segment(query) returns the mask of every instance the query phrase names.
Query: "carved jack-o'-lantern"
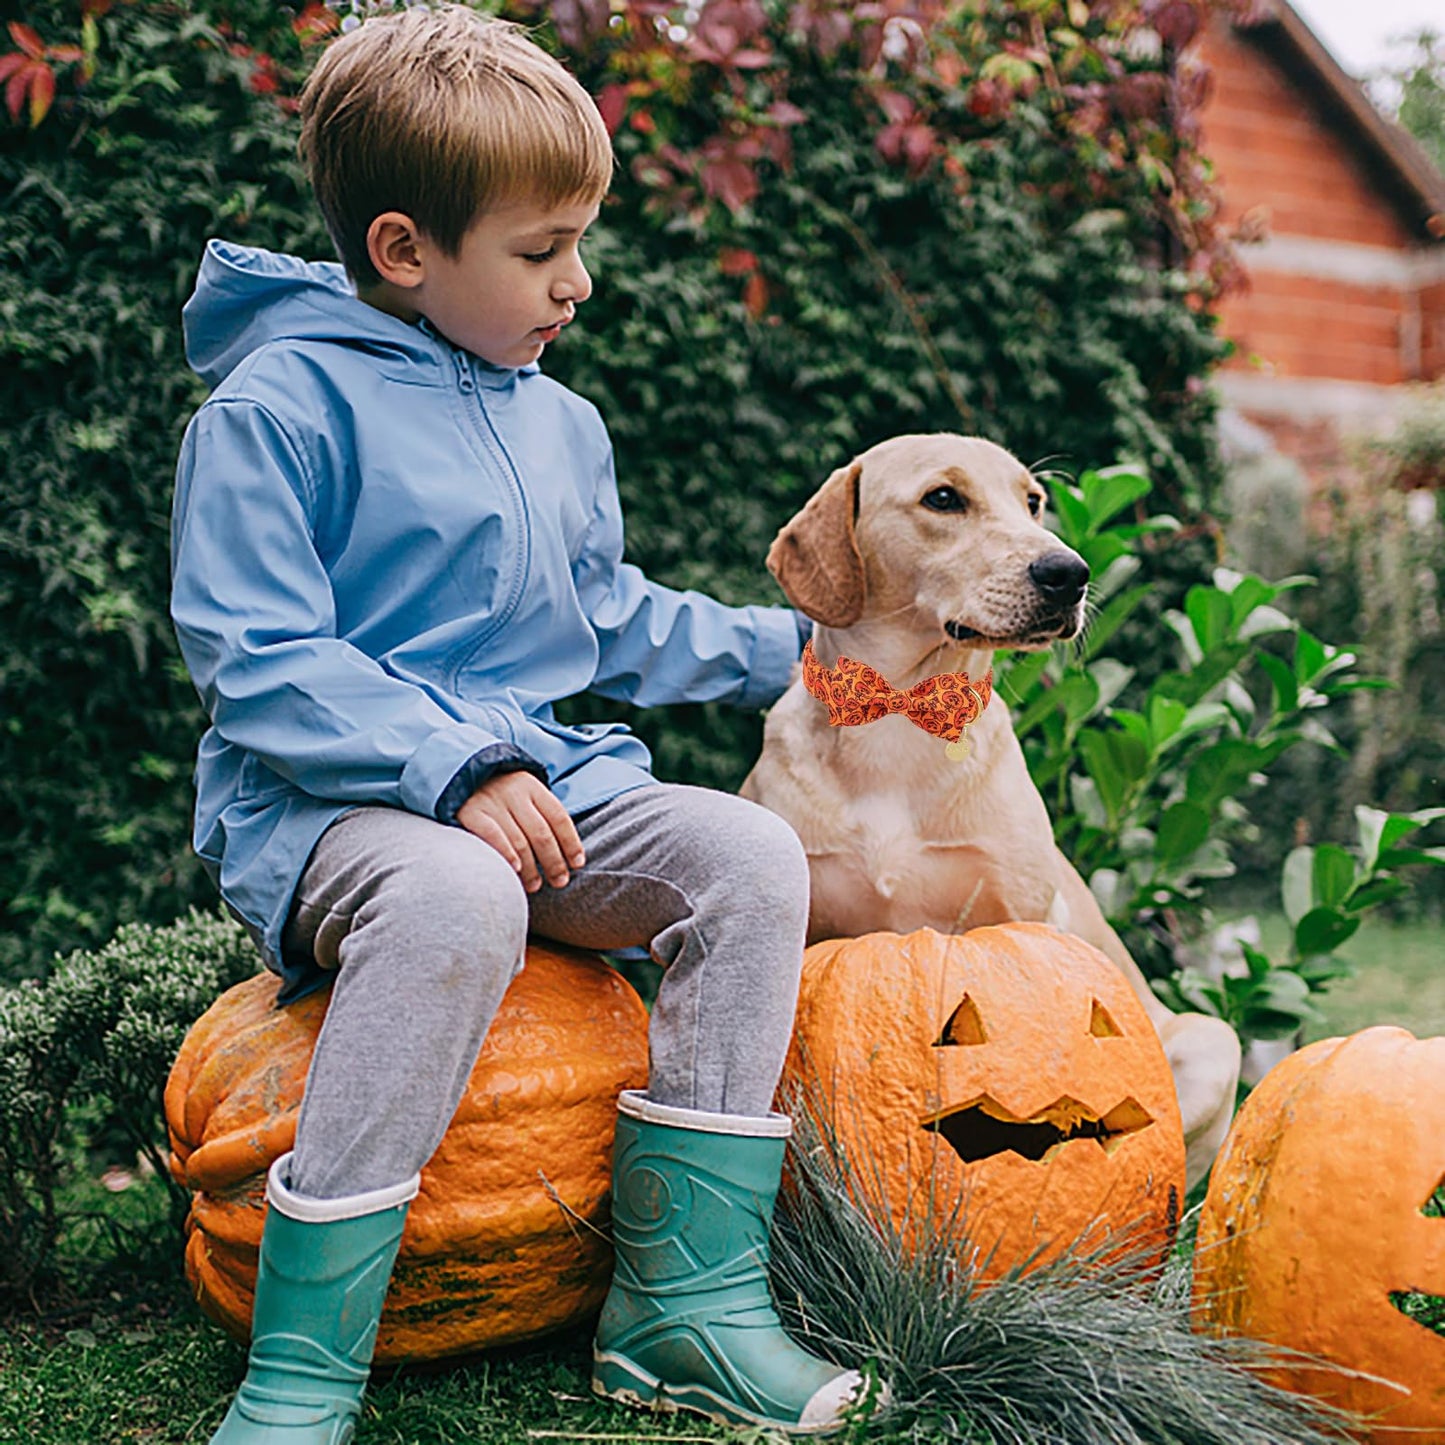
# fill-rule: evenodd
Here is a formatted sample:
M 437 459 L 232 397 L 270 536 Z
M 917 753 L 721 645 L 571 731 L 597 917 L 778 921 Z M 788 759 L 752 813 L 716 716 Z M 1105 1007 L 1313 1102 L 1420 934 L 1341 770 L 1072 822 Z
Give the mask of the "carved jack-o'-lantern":
M 1379 1419 L 1372 1440 L 1445 1440 L 1445 1338 L 1438 1332 L 1445 1313 L 1445 1038 L 1417 1040 L 1404 1029 L 1378 1027 L 1309 1045 L 1272 1069 L 1243 1105 L 1215 1167 L 1201 1214 L 1195 1263 L 1195 1318 L 1202 1328 L 1235 1331 L 1347 1367 L 1349 1374 L 1294 1359 L 1274 1373 L 1277 1381 Z
M 817 944 L 806 955 L 794 1041 L 781 1095 L 816 1112 L 850 1162 L 853 1186 L 909 1237 L 961 1204 L 971 1243 L 991 1277 L 1034 1256 L 1048 1259 L 1076 1241 L 1095 1249 L 1113 1237 L 1162 1252 L 1172 1238 L 1183 1194 L 1185 1150 L 1173 1080 L 1160 1041 L 1130 985 L 1104 955 L 1090 945 L 1040 924 L 1014 923 L 945 936 L 927 928 L 906 936 L 884 933 Z

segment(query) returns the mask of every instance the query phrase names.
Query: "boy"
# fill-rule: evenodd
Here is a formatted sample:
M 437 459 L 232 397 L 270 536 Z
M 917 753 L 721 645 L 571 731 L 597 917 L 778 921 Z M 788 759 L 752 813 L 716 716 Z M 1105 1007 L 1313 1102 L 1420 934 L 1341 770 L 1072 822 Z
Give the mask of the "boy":
M 734 796 L 655 783 L 646 751 L 622 726 L 562 726 L 552 704 L 586 689 L 643 704 L 715 698 L 762 706 L 781 693 L 800 647 L 798 619 L 783 608 L 734 608 L 653 585 L 622 561 L 622 526 L 606 433 L 593 408 L 539 373 L 536 362 L 591 292 L 579 249 L 611 179 L 612 151 L 594 105 L 567 72 L 512 28 L 452 5 L 377 17 L 332 44 L 302 95 L 303 157 L 343 265 L 318 265 L 212 241 L 185 316 L 189 359 L 215 390 L 188 427 L 180 459 L 173 528 L 173 614 L 184 656 L 213 723 L 198 749 L 196 845 L 230 905 L 256 936 L 288 999 L 332 979 L 332 997 L 308 1078 L 294 1150 L 271 1169 L 248 1373 L 214 1441 L 222 1445 L 339 1445 L 353 1434 L 383 1297 L 418 1174 L 445 1130 L 530 930 L 594 949 L 645 943 L 666 969 L 652 1018 L 650 1089 L 621 1099 L 613 1182 L 617 1267 L 596 1338 L 594 1388 L 603 1395 L 808 1434 L 837 1424 L 860 1379 L 803 1352 L 782 1333 L 766 1292 L 767 1226 L 789 1122 L 769 1109 L 790 1029 L 807 914 L 807 866 L 794 835 L 771 814 Z

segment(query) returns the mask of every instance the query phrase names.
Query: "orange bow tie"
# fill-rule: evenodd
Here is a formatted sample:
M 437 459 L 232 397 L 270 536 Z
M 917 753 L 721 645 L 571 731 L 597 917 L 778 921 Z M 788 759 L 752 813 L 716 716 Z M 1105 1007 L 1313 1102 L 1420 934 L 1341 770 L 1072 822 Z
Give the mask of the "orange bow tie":
M 865 725 L 891 713 L 902 713 L 918 727 L 955 745 L 988 704 L 992 694 L 993 674 L 991 670 L 976 684 L 965 673 L 945 673 L 932 676 L 906 690 L 896 689 L 872 667 L 841 655 L 832 669 L 818 662 L 810 639 L 802 653 L 802 677 L 808 692 L 826 705 L 831 726 Z

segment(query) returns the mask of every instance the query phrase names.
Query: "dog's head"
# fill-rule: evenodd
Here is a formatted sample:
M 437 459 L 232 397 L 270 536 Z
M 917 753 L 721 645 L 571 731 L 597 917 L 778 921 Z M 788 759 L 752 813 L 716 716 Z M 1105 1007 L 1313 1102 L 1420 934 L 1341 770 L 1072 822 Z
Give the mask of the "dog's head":
M 766 562 L 794 606 L 824 625 L 841 629 L 865 619 L 895 618 L 900 627 L 975 647 L 1035 648 L 1076 635 L 1082 626 L 1089 570 L 1084 561 L 1043 527 L 1044 487 L 1017 459 L 1001 447 L 980 438 L 937 434 L 901 436 L 881 443 L 833 473 L 805 507 L 778 533 Z

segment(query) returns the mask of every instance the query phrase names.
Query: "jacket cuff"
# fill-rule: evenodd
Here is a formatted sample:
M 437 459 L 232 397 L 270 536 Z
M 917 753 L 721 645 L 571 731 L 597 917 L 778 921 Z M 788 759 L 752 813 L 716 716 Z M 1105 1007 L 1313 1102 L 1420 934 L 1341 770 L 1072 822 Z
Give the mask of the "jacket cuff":
M 438 808 L 444 794 L 475 757 L 496 748 L 499 762 L 502 753 L 531 761 L 528 755 L 509 741 L 503 741 L 495 730 L 469 723 L 458 723 L 432 732 L 414 752 L 402 772 L 399 782 L 399 801 L 407 810 L 429 817 L 439 817 Z
M 441 823 L 454 823 L 461 807 L 479 786 L 498 773 L 527 770 L 546 784 L 548 780 L 545 766 L 513 744 L 497 743 L 482 749 L 472 755 L 446 786 L 435 805 L 435 816 Z
M 801 654 L 803 636 L 797 613 L 788 607 L 750 607 L 749 611 L 755 626 L 756 634 L 747 679 L 737 701 L 739 706 L 757 708 L 769 706 L 788 688 L 793 670 Z

